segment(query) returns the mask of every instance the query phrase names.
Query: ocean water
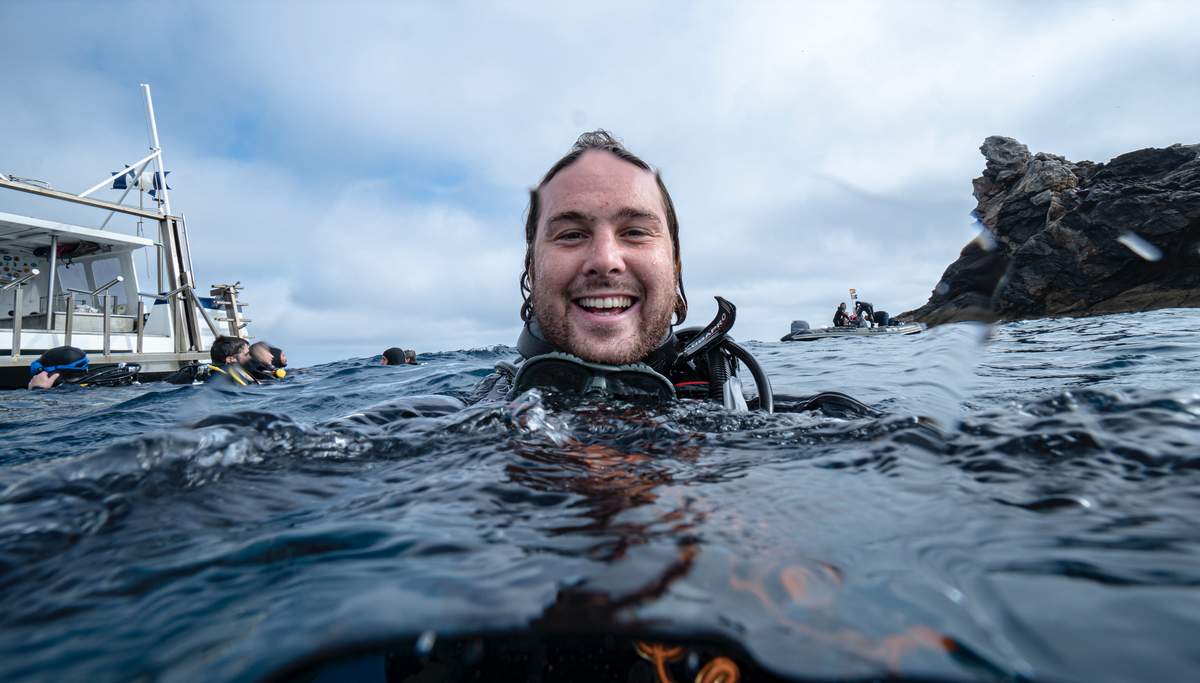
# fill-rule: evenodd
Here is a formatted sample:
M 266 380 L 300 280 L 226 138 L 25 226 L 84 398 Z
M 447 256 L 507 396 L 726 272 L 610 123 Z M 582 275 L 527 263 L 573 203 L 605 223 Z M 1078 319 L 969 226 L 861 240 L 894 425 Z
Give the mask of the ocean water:
M 629 638 L 680 646 L 666 673 L 684 681 L 719 650 L 741 663 L 743 679 L 872 680 L 1195 681 L 1200 669 L 1200 310 L 1165 310 L 1087 319 L 945 326 L 913 337 L 745 344 L 764 364 L 780 397 L 841 390 L 882 412 L 877 417 L 830 410 L 737 414 L 701 403 L 646 410 L 599 405 L 553 410 L 537 393 L 440 417 L 405 417 L 395 409 L 369 426 L 335 419 L 408 396 L 462 394 L 513 348 L 424 354 L 425 366 L 389 368 L 358 358 L 295 372 L 282 383 L 236 392 L 164 385 L 3 393 L 0 406 L 0 681 L 464 680 L 508 679 L 650 681 L 661 674 L 629 648 Z M 523 655 L 519 676 L 511 665 L 517 641 L 558 658 Z

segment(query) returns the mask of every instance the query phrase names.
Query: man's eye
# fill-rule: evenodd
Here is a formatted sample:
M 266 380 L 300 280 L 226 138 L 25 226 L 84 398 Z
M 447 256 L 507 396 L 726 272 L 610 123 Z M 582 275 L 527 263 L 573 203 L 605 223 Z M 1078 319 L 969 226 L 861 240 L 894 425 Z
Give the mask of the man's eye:
M 559 235 L 558 238 L 560 240 L 576 240 L 581 239 L 585 237 L 583 233 L 578 231 L 568 231 Z

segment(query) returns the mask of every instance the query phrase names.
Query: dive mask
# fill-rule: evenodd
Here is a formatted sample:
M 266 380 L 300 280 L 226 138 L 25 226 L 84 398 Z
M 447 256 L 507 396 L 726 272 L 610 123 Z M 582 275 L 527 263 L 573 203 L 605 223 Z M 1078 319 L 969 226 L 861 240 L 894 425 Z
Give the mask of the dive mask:
M 675 389 L 670 380 L 644 363 L 615 366 L 589 362 L 570 354 L 556 351 L 530 358 L 520 365 L 512 384 L 519 393 L 534 388 L 540 388 L 562 395 L 583 398 L 613 399 L 642 405 L 668 402 L 676 399 Z
M 73 362 L 49 366 L 43 366 L 39 359 L 31 362 L 30 369 L 31 376 L 36 375 L 43 371 L 51 374 L 57 371 L 68 370 L 76 372 L 67 374 L 86 373 L 88 369 L 88 360 L 86 356 Z

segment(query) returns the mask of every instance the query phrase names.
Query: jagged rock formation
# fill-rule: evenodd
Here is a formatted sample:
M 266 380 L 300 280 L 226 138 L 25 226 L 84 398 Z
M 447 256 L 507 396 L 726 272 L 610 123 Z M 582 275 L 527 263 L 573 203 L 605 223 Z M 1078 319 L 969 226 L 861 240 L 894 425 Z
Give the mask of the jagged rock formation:
M 947 268 L 928 303 L 899 317 L 936 324 L 972 319 L 1012 320 L 1056 316 L 1083 316 L 1200 305 L 1200 144 L 1145 149 L 1122 155 L 1105 164 L 1076 162 L 1048 153 L 1030 154 L 1026 146 L 1009 137 L 991 136 L 980 149 L 987 161 L 983 175 L 973 181 L 977 206 L 974 213 L 986 228 L 980 238 L 965 247 L 957 260 Z

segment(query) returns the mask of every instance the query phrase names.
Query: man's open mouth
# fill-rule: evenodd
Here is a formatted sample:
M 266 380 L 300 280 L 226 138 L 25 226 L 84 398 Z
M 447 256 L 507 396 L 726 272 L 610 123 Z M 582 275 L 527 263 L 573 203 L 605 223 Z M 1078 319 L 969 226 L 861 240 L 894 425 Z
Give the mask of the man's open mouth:
M 605 297 L 585 297 L 574 300 L 576 304 L 585 310 L 596 315 L 616 315 L 630 308 L 635 302 L 634 297 L 624 296 L 607 296 Z

